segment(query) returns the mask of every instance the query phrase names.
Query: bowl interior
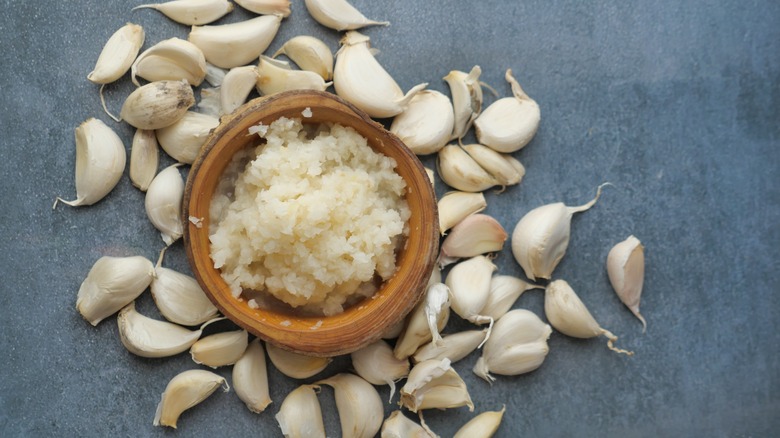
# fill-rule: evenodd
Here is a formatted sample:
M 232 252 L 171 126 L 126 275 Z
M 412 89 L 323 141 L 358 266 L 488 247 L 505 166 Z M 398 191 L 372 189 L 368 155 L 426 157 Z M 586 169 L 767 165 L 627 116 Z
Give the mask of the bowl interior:
M 263 340 L 292 351 L 313 355 L 331 356 L 349 353 L 378 339 L 387 329 L 401 320 L 422 297 L 437 255 L 438 241 L 436 199 L 430 182 L 420 161 L 401 141 L 361 111 L 333 94 L 314 91 L 291 91 L 253 100 L 230 115 L 223 117 L 221 123 L 208 138 L 190 171 L 185 189 L 183 208 L 185 248 L 194 274 L 204 291 L 224 315 Z M 249 128 L 260 123 L 267 125 L 280 117 L 302 118 L 305 123 L 331 122 L 351 127 L 365 137 L 374 150 L 395 159 L 397 163 L 396 172 L 403 177 L 407 185 L 406 199 L 410 209 L 409 232 L 404 245 L 397 254 L 397 270 L 394 276 L 382 284 L 374 296 L 361 301 L 335 316 L 296 316 L 290 313 L 264 309 L 252 309 L 246 301 L 233 298 L 228 286 L 214 267 L 210 256 L 208 235 L 210 202 L 223 172 L 236 152 L 257 142 L 257 136 L 248 134 Z M 190 221 L 188 217 L 203 218 L 199 226 Z M 311 117 L 303 119 L 302 112 L 307 108 L 311 110 Z

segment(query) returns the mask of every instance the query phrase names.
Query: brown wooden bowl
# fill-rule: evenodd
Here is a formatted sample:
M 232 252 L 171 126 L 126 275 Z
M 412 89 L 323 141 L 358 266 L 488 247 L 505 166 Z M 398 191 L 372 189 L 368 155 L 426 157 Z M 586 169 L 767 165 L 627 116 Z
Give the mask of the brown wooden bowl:
M 291 351 L 318 356 L 332 356 L 350 353 L 376 340 L 391 327 L 407 315 L 423 295 L 434 265 L 438 249 L 438 222 L 435 193 L 421 162 L 399 139 L 370 118 L 367 114 L 333 94 L 314 91 L 291 91 L 260 98 L 250 101 L 230 115 L 223 117 L 220 124 L 208 138 L 189 172 L 183 201 L 184 243 L 194 275 L 207 295 L 225 316 L 261 339 Z M 406 199 L 410 209 L 409 234 L 402 249 L 397 254 L 397 270 L 394 276 L 382 284 L 374 297 L 363 300 L 335 316 L 297 316 L 284 312 L 250 308 L 246 301 L 235 299 L 210 258 L 209 225 L 209 206 L 221 175 L 235 153 L 257 141 L 257 137 L 248 133 L 248 128 L 262 122 L 266 125 L 281 117 L 300 118 L 306 108 L 311 108 L 312 118 L 303 118 L 304 123 L 332 122 L 351 127 L 365 137 L 372 149 L 397 160 L 397 173 L 403 177 L 407 185 Z M 203 218 L 200 227 L 189 221 L 189 217 Z

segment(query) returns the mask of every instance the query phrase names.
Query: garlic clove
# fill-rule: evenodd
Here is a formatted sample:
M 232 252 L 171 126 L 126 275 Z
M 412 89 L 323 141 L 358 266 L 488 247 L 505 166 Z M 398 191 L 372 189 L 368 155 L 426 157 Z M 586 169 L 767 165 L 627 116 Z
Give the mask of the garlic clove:
M 206 61 L 206 73 L 205 80 L 214 87 L 220 87 L 228 71 L 222 68 L 216 66 Z
M 353 367 L 358 375 L 370 383 L 376 385 L 390 385 L 390 397 L 391 401 L 395 390 L 395 381 L 399 380 L 407 376 L 410 368 L 408 359 L 398 359 L 394 357 L 393 350 L 386 341 L 380 340 L 350 354 Z
M 175 164 L 161 171 L 154 179 L 147 190 L 145 201 L 145 209 L 148 217 L 154 226 L 161 232 L 161 236 L 166 245 L 169 246 L 183 235 L 183 227 L 181 215 L 181 206 L 184 189 L 184 182 L 177 168 L 181 164 Z
M 279 411 L 275 417 L 285 438 L 326 438 L 320 405 L 315 391 L 319 391 L 320 387 L 316 385 L 302 385 L 297 388 L 288 394 L 282 403 Z
M 625 240 L 615 245 L 610 251 L 607 258 L 607 270 L 611 285 L 621 300 L 643 324 L 643 333 L 646 329 L 646 322 L 639 309 L 644 277 L 644 247 L 637 238 L 632 235 Z
M 176 429 L 178 419 L 184 411 L 193 407 L 203 401 L 221 387 L 225 392 L 229 392 L 229 386 L 224 378 L 212 372 L 204 370 L 188 370 L 177 375 L 169 381 L 158 405 L 153 423 L 156 426 L 167 426 Z
M 233 67 L 226 75 L 220 88 L 220 112 L 224 114 L 229 114 L 245 103 L 249 95 L 256 85 L 258 78 L 257 68 L 254 66 Z
M 140 50 L 145 38 L 145 34 L 143 28 L 138 24 L 127 23 L 113 34 L 106 43 L 101 52 L 94 68 L 86 78 L 95 84 L 105 84 L 113 82 L 117 80 L 121 77 L 129 70 Z
M 470 156 L 458 145 L 449 145 L 442 148 L 438 153 L 437 166 L 440 176 L 445 183 L 452 187 L 461 191 L 470 192 L 480 192 L 494 186 L 500 184 L 497 180 L 485 170 Z
M 412 368 L 405 384 L 401 390 L 401 405 L 413 412 L 426 409 L 445 409 L 466 406 L 473 412 L 474 407 L 465 384 L 461 378 L 451 366 L 448 358 L 440 360 L 431 360 L 420 362 Z
M 305 5 L 309 13 L 315 21 L 325 26 L 338 31 L 359 29 L 363 27 L 375 25 L 389 25 L 389 22 L 381 22 L 368 19 L 346 0 L 305 0 Z
M 171 125 L 156 131 L 157 140 L 164 151 L 170 156 L 181 163 L 189 164 L 193 163 L 211 131 L 219 125 L 219 120 L 209 115 L 191 111 L 187 111 L 180 119 Z
M 284 350 L 272 344 L 268 343 L 266 346 L 267 353 L 271 361 L 278 370 L 285 375 L 297 379 L 305 379 L 313 376 L 325 369 L 333 358 L 308 356 Z
M 415 154 L 420 155 L 434 154 L 446 145 L 450 138 L 454 121 L 454 116 L 449 98 L 440 92 L 432 90 L 423 90 L 416 94 L 410 101 L 406 109 L 395 117 L 389 130 L 400 138 Z
M 160 42 L 141 53 L 132 65 L 131 76 L 133 83 L 140 86 L 136 78 L 137 75 L 149 81 L 176 80 L 185 80 L 193 86 L 199 86 L 204 80 L 206 73 L 206 62 L 203 52 L 191 42 L 177 38 L 171 38 Z
M 254 13 L 264 15 L 278 15 L 283 17 L 287 17 L 291 14 L 290 4 L 291 4 L 290 0 L 234 0 L 238 5 L 247 10 Z
M 310 71 L 289 69 L 289 66 L 281 67 L 287 64 L 261 55 L 260 61 L 257 67 L 257 74 L 256 87 L 258 92 L 263 95 L 269 95 L 280 92 L 291 90 L 314 90 L 323 91 L 331 84 L 325 82 L 319 74 Z
M 440 232 L 443 236 L 446 231 L 459 223 L 471 214 L 479 212 L 485 209 L 487 205 L 483 193 L 474 193 L 459 191 L 453 191 L 445 194 L 437 203 L 439 215 L 440 228 Z
M 321 40 L 312 36 L 304 35 L 293 37 L 282 45 L 282 47 L 272 56 L 275 58 L 281 54 L 287 55 L 297 66 L 304 70 L 316 73 L 321 76 L 324 81 L 328 81 L 332 80 L 333 76 L 334 56 L 329 47 Z
M 164 3 L 156 4 L 146 4 L 134 7 L 133 10 L 145 8 L 157 10 L 175 22 L 186 25 L 196 25 L 207 24 L 217 20 L 233 10 L 233 4 L 226 0 L 175 0 Z
M 193 90 L 186 80 L 179 81 L 155 81 L 138 88 L 127 97 L 120 112 L 120 117 L 131 125 L 139 129 L 154 130 L 169 126 L 179 120 L 195 102 Z
M 326 379 L 322 380 L 317 383 L 331 386 L 334 390 L 335 399 L 341 426 L 342 437 L 365 438 L 373 438 L 382 426 L 384 410 L 383 404 L 377 391 L 370 383 L 358 376 L 346 373 L 341 373 Z
M 279 29 L 282 17 L 274 15 L 264 15 L 255 18 L 235 23 L 211 26 L 193 26 L 188 39 L 202 50 L 207 61 L 215 66 L 227 69 L 248 64 L 261 55 L 269 46 Z
M 545 289 L 541 286 L 529 283 L 513 276 L 505 275 L 498 275 L 491 278 L 490 293 L 487 301 L 481 312 L 483 315 L 491 317 L 496 321 L 509 311 L 517 299 L 526 291 L 532 289 Z
M 76 308 L 87 321 L 94 326 L 107 317 L 115 313 L 137 298 L 151 283 L 154 273 L 154 264 L 143 256 L 121 257 L 112 257 L 104 256 L 97 260 L 80 286 L 76 304 Z
M 448 75 L 443 78 L 447 83 L 451 91 L 454 116 L 454 121 L 451 139 L 459 139 L 466 135 L 474 120 L 480 113 L 483 100 L 483 96 L 479 78 L 481 74 L 481 68 L 477 65 L 468 73 L 455 70 L 451 71 Z
M 439 258 L 439 265 L 445 266 L 462 258 L 468 258 L 483 254 L 501 251 L 508 235 L 502 226 L 493 217 L 483 214 L 472 214 L 454 226 L 442 243 Z
M 495 434 L 499 427 L 506 409 L 504 405 L 500 411 L 490 411 L 484 412 L 474 417 L 460 428 L 452 438 L 490 438 Z
M 385 118 L 392 117 L 404 111 L 413 97 L 420 91 L 426 87 L 427 83 L 417 85 L 405 94 L 391 76 L 378 62 L 370 50 L 370 38 L 356 31 L 348 31 L 340 42 L 342 46 L 336 55 L 336 61 L 334 69 L 334 87 L 338 95 L 348 101 L 375 118 Z
M 490 285 L 492 274 L 497 268 L 486 256 L 476 256 L 455 265 L 446 277 L 445 284 L 449 286 L 452 310 L 464 319 L 476 324 L 490 323 L 485 339 L 489 339 L 494 321 L 491 317 L 484 316 L 480 313 L 487 302 L 490 291 Z
M 442 329 L 439 327 L 441 315 L 446 311 L 443 309 L 450 307 L 450 292 L 447 286 L 442 283 L 435 283 L 428 288 L 425 302 L 424 311 L 425 315 L 432 338 L 432 342 L 438 345 L 442 339 L 439 332 Z
M 393 411 L 384 422 L 381 431 L 381 438 L 431 438 L 432 436 L 426 429 L 404 415 L 401 410 Z
M 206 87 L 200 89 L 200 100 L 197 106 L 199 113 L 218 118 L 225 114 L 222 105 L 221 87 L 211 88 L 204 88 Z M 251 85 L 254 87 L 254 81 Z
M 248 343 L 248 333 L 244 330 L 238 330 L 236 331 L 224 332 L 211 335 L 198 340 L 190 347 L 191 356 L 194 362 L 214 368 L 234 364 L 241 358 L 247 347 Z
M 236 394 L 246 404 L 250 411 L 257 413 L 262 413 L 272 401 L 269 394 L 269 389 L 265 353 L 262 345 L 258 338 L 249 343 L 244 353 L 233 366 L 232 375 L 232 380 Z
M 429 360 L 440 360 L 447 358 L 453 363 L 465 358 L 483 342 L 487 333 L 487 329 L 482 330 L 470 330 L 443 336 L 439 345 L 433 342 L 426 344 L 419 348 L 412 357 L 412 362 L 417 363 Z
M 498 183 L 503 186 L 515 185 L 520 183 L 525 174 L 525 168 L 519 161 L 510 155 L 497 152 L 492 149 L 480 144 L 463 145 L 463 149 L 484 169 L 495 178 Z
M 554 280 L 547 285 L 545 293 L 545 313 L 550 324 L 558 331 L 568 336 L 585 339 L 596 337 L 603 335 L 608 338 L 608 347 L 613 351 L 631 356 L 633 352 L 616 348 L 612 345 L 618 338 L 613 334 L 600 326 L 581 300 L 568 283 L 563 280 Z
M 147 190 L 157 172 L 157 168 L 159 163 L 159 152 L 157 140 L 154 131 L 148 130 L 137 129 L 134 135 L 132 143 L 130 157 L 129 176 L 133 185 L 143 192 Z
M 517 151 L 527 145 L 536 134 L 540 121 L 540 110 L 538 104 L 526 94 L 512 75 L 512 71 L 509 68 L 506 72 L 505 78 L 511 85 L 514 96 L 500 99 L 494 102 L 483 111 L 474 121 L 477 139 L 482 144 L 502 153 L 509 153 Z
M 400 360 L 406 359 L 413 354 L 422 345 L 432 340 L 435 336 L 440 339 L 439 331 L 443 329 L 449 319 L 450 307 L 446 285 L 436 282 L 429 284 L 425 299 L 418 303 L 407 318 L 406 326 L 399 337 L 393 351 L 395 357 Z M 435 327 L 431 327 L 431 321 L 434 317 L 437 323 Z
M 211 302 L 195 279 L 189 276 L 164 267 L 157 266 L 155 270 L 155 277 L 151 283 L 151 294 L 162 316 L 174 323 L 189 326 L 193 326 L 202 324 L 218 315 L 218 310 Z

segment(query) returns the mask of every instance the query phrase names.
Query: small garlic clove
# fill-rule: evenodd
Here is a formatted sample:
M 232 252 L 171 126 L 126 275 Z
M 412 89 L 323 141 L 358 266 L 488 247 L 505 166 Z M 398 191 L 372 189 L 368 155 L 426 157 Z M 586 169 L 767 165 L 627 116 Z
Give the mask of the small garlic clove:
M 538 104 L 526 94 L 512 75 L 511 68 L 506 73 L 505 78 L 511 85 L 514 96 L 500 99 L 494 102 L 483 111 L 474 121 L 477 139 L 482 144 L 502 153 L 509 153 L 517 151 L 527 145 L 533 138 L 537 132 L 540 121 L 540 110 Z
M 195 102 L 193 90 L 186 80 L 180 81 L 158 81 L 147 84 L 138 88 L 127 97 L 120 112 L 120 117 L 131 125 L 139 129 L 154 130 L 169 126 L 178 121 Z
M 358 375 L 370 383 L 376 385 L 390 385 L 390 399 L 392 399 L 395 389 L 395 382 L 407 376 L 410 368 L 408 359 L 398 359 L 394 357 L 392 348 L 384 340 L 379 340 L 350 354 L 351 355 L 352 365 Z
M 290 0 L 234 0 L 238 5 L 247 10 L 256 14 L 267 15 L 278 15 L 284 17 L 288 17 L 292 11 L 290 7 L 291 3 Z
M 287 55 L 297 66 L 304 70 L 316 73 L 322 77 L 324 81 L 331 81 L 333 77 L 334 56 L 332 52 L 328 46 L 321 40 L 312 36 L 304 35 L 293 37 L 282 45 L 282 47 L 272 56 L 275 58 L 281 54 Z
M 443 78 L 447 83 L 451 91 L 454 116 L 454 121 L 451 139 L 460 139 L 465 136 L 474 120 L 480 113 L 483 100 L 483 96 L 479 78 L 481 74 L 481 68 L 475 65 L 469 73 L 453 70 L 448 75 Z
M 181 163 L 189 164 L 193 163 L 211 131 L 219 125 L 219 120 L 209 115 L 191 111 L 187 111 L 180 119 L 171 125 L 157 130 L 156 134 L 159 144 L 166 153 L 177 161 Z
M 442 329 L 439 327 L 441 316 L 450 306 L 450 292 L 447 286 L 442 283 L 437 283 L 430 286 L 427 292 L 424 309 L 425 315 L 432 338 L 432 342 L 438 345 L 442 339 L 439 332 Z
M 446 277 L 445 284 L 449 286 L 452 310 L 464 319 L 476 324 L 490 323 L 485 340 L 489 339 L 493 322 L 492 318 L 484 316 L 480 313 L 487 302 L 489 295 L 491 278 L 493 273 L 497 268 L 486 256 L 476 256 L 455 265 Z
M 469 411 L 473 412 L 474 407 L 465 384 L 461 378 L 451 366 L 448 358 L 441 360 L 430 360 L 419 363 L 412 368 L 405 384 L 401 390 L 401 406 L 406 408 L 413 412 L 426 409 L 445 409 L 463 406 L 469 406 Z
M 534 284 L 528 283 L 516 277 L 507 275 L 498 275 L 491 278 L 490 293 L 487 302 L 481 312 L 483 315 L 491 317 L 496 321 L 509 311 L 517 299 L 526 291 L 532 289 L 544 289 L 543 287 Z
M 645 262 L 644 257 L 644 247 L 637 238 L 632 235 L 625 240 L 615 245 L 610 251 L 607 258 L 607 270 L 611 285 L 621 300 L 643 324 L 643 333 L 646 329 L 646 322 L 639 309 L 644 277 Z
M 198 340 L 190 348 L 191 356 L 194 362 L 214 368 L 234 364 L 241 358 L 247 347 L 248 343 L 248 334 L 246 330 L 238 330 L 236 331 L 224 332 L 211 335 Z
M 149 81 L 175 80 L 173 81 L 186 80 L 191 86 L 199 86 L 204 80 L 206 73 L 206 62 L 203 52 L 191 42 L 177 38 L 171 38 L 160 42 L 141 53 L 132 65 L 131 76 L 133 83 L 140 86 L 136 78 L 137 75 Z
M 424 155 L 436 153 L 447 144 L 450 138 L 454 121 L 454 116 L 449 98 L 440 92 L 432 90 L 423 90 L 416 94 L 410 101 L 406 109 L 395 117 L 389 130 L 400 138 L 408 148 L 418 155 Z
M 418 349 L 412 357 L 412 362 L 417 363 L 433 359 L 437 360 L 448 359 L 453 363 L 465 358 L 483 342 L 487 333 L 487 329 L 482 330 L 470 330 L 443 336 L 438 346 L 434 341 L 424 345 Z
M 132 184 L 140 190 L 145 192 L 156 175 L 159 162 L 159 149 L 155 133 L 151 130 L 147 130 L 137 129 L 134 135 L 132 143 L 130 157 L 129 176 Z
M 450 303 L 446 286 L 441 283 L 435 282 L 429 284 L 425 298 L 419 303 L 415 307 L 407 318 L 406 326 L 399 337 L 393 351 L 395 357 L 400 360 L 406 359 L 413 354 L 422 345 L 436 338 L 440 338 L 439 331 L 443 329 L 449 319 L 450 313 Z M 437 323 L 435 327 L 432 327 L 431 321 L 434 317 Z M 433 280 L 440 280 L 440 272 L 438 279 L 432 277 Z
M 341 373 L 326 379 L 322 380 L 317 383 L 331 386 L 334 390 L 336 405 L 340 421 L 342 437 L 361 438 L 371 438 L 375 436 L 382 426 L 384 410 L 383 404 L 377 391 L 370 383 L 358 376 L 346 373 Z
M 340 41 L 341 47 L 336 56 L 336 61 L 334 69 L 334 87 L 338 95 L 348 101 L 375 118 L 385 118 L 392 117 L 404 111 L 413 97 L 427 86 L 427 83 L 417 85 L 405 94 L 391 76 L 379 63 L 371 52 L 370 47 L 370 38 L 356 31 L 348 31 Z
M 446 231 L 459 223 L 471 214 L 479 212 L 485 209 L 487 205 L 483 193 L 474 193 L 459 191 L 453 191 L 445 194 L 437 203 L 439 216 L 440 228 L 440 232 L 443 236 Z
M 246 102 L 249 95 L 256 85 L 258 77 L 257 67 L 253 66 L 245 66 L 241 67 L 234 67 L 226 74 L 220 89 L 220 104 L 221 112 L 225 114 L 231 113 Z
M 481 413 L 462 426 L 455 434 L 452 438 L 490 438 L 495 434 L 499 427 L 506 409 L 505 405 L 500 411 L 489 411 Z
M 202 50 L 208 62 L 218 67 L 228 69 L 248 64 L 261 55 L 269 46 L 279 29 L 282 17 L 274 15 L 264 15 L 252 19 L 228 24 L 209 26 L 193 26 L 188 39 Z
M 547 285 L 545 293 L 545 314 L 551 325 L 558 331 L 568 336 L 585 339 L 597 337 L 603 335 L 608 338 L 608 347 L 613 351 L 631 356 L 633 352 L 616 348 L 612 345 L 618 338 L 607 330 L 601 327 L 569 284 L 563 280 L 554 280 Z
M 232 380 L 235 391 L 239 398 L 246 404 L 250 411 L 257 413 L 262 413 L 272 401 L 269 394 L 269 389 L 265 353 L 262 345 L 259 339 L 256 339 L 249 343 L 244 353 L 233 366 L 232 375 Z
M 130 68 L 139 52 L 145 38 L 145 34 L 143 29 L 140 25 L 128 23 L 116 31 L 109 39 L 103 48 L 99 56 L 94 68 L 86 78 L 95 84 L 106 84 L 114 82 L 124 75 Z
M 154 273 L 154 264 L 143 256 L 121 257 L 112 257 L 104 256 L 97 260 L 80 286 L 76 304 L 76 308 L 87 321 L 94 326 L 107 317 L 115 313 L 136 299 L 151 283 Z
M 380 25 L 389 25 L 389 22 L 382 22 L 371 20 L 367 18 L 346 0 L 305 0 L 305 5 L 309 13 L 315 21 L 327 27 L 338 31 L 359 29 L 367 26 Z
M 257 67 L 257 74 L 256 87 L 258 92 L 262 95 L 269 95 L 280 92 L 291 90 L 314 90 L 323 91 L 328 87 L 330 83 L 326 83 L 321 76 L 314 72 L 302 70 L 292 70 L 286 63 L 263 56 L 261 56 L 260 61 Z
M 503 186 L 515 185 L 520 183 L 525 174 L 525 168 L 519 161 L 510 155 L 497 152 L 492 149 L 480 144 L 463 145 L 463 149 L 484 169 L 495 178 L 498 183 Z
M 443 242 L 440 250 L 439 263 L 443 267 L 462 258 L 468 258 L 488 253 L 501 251 L 508 235 L 502 226 L 493 217 L 483 214 L 472 214 L 454 226 Z
M 193 326 L 202 324 L 218 316 L 218 310 L 211 302 L 195 279 L 189 276 L 170 269 L 158 266 L 155 270 L 155 277 L 151 283 L 151 293 L 156 305 L 163 317 L 174 323 L 187 326 Z
M 443 181 L 450 186 L 458 190 L 468 192 L 480 192 L 494 186 L 499 184 L 497 180 L 484 169 L 458 145 L 447 145 L 438 152 L 437 163 L 438 172 Z
M 305 379 L 313 376 L 325 369 L 332 359 L 325 357 L 313 357 L 291 352 L 280 348 L 272 344 L 268 343 L 266 346 L 267 353 L 271 361 L 278 370 L 285 375 L 297 379 Z
M 401 410 L 396 410 L 388 416 L 388 418 L 383 423 L 381 431 L 381 438 L 431 438 L 432 436 L 426 429 L 404 415 Z
M 162 394 L 160 403 L 158 404 L 153 424 L 157 426 L 167 426 L 176 429 L 178 419 L 184 411 L 197 405 L 221 387 L 225 392 L 229 391 L 229 386 L 224 378 L 212 372 L 204 370 L 189 370 L 176 375 L 168 384 Z
M 207 24 L 217 20 L 233 10 L 233 4 L 226 0 L 174 0 L 168 2 L 156 4 L 146 4 L 134 7 L 133 10 L 145 8 L 157 10 L 175 22 L 186 25 L 198 25 Z
M 154 179 L 147 190 L 145 200 L 145 209 L 148 217 L 154 226 L 160 231 L 163 241 L 169 246 L 183 235 L 183 227 L 181 215 L 181 206 L 184 189 L 184 182 L 177 168 L 181 164 L 175 164 L 161 171 Z
M 282 403 L 278 412 L 275 417 L 285 438 L 325 438 L 325 432 L 321 409 L 316 393 L 321 388 L 316 385 L 302 385 L 297 388 L 288 394 Z

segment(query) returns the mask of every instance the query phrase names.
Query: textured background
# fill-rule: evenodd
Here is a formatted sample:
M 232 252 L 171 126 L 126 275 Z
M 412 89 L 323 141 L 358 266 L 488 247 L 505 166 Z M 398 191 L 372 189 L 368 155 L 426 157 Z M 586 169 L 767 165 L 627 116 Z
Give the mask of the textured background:
M 488 193 L 488 209 L 509 231 L 526 211 L 557 200 L 576 205 L 590 199 L 601 182 L 613 182 L 593 209 L 574 218 L 570 249 L 554 276 L 568 280 L 601 324 L 621 337 L 618 345 L 637 352 L 631 359 L 608 351 L 604 339 L 576 340 L 554 333 L 549 342 L 551 352 L 540 369 L 528 375 L 498 378 L 491 387 L 470 372 L 478 352 L 455 365 L 470 389 L 478 412 L 508 407 L 498 436 L 767 436 L 780 427 L 780 227 L 780 3 L 773 1 L 498 1 L 462 2 L 453 0 L 376 2 L 353 0 L 368 17 L 391 20 L 391 26 L 367 29 L 382 63 L 405 90 L 422 81 L 448 94 L 442 78 L 450 70 L 482 66 L 484 80 L 505 96 L 510 92 L 502 73 L 509 67 L 542 109 L 542 125 L 533 143 L 515 155 L 528 167 L 525 181 L 500 195 Z M 146 47 L 171 36 L 186 38 L 188 30 L 151 10 L 129 11 L 139 2 L 70 1 L 56 2 L 3 0 L 0 9 L 0 91 L 0 186 L 0 265 L 3 269 L 0 347 L 5 361 L 0 378 L 0 436 L 161 436 L 169 431 L 151 426 L 155 407 L 169 378 L 194 366 L 187 354 L 157 361 L 134 357 L 121 346 L 113 316 L 94 329 L 73 308 L 78 286 L 99 256 L 140 254 L 154 260 L 163 243 L 144 215 L 143 196 L 125 177 L 106 199 L 89 208 L 50 207 L 56 195 L 73 198 L 74 128 L 90 116 L 110 122 L 100 108 L 97 87 L 85 79 L 109 34 L 130 20 L 146 28 Z M 285 395 L 298 383 L 270 369 L 273 403 L 263 415 L 251 414 L 233 393 L 218 393 L 182 416 L 178 432 L 184 436 L 278 436 L 273 417 Z M 648 333 L 611 292 L 604 266 L 608 249 L 632 233 L 646 245 L 647 268 L 642 310 L 648 321 Z M 284 21 L 270 51 L 297 34 L 317 35 L 336 50 L 338 35 L 312 21 L 300 0 L 294 0 L 293 15 Z M 426 419 L 435 431 L 448 437 L 473 415 L 462 409 L 427 412 Z M 106 88 L 107 105 L 116 111 L 133 86 L 127 77 Z M 329 436 L 340 435 L 331 389 L 320 393 Z M 502 274 L 522 275 L 507 247 L 496 260 Z M 189 271 L 180 242 L 169 251 L 166 266 Z M 516 304 L 542 314 L 543 294 L 529 291 Z M 319 378 L 350 368 L 348 359 L 340 357 Z M 112 124 L 129 147 L 132 131 L 127 125 Z M 140 311 L 155 314 L 148 292 L 139 301 Z M 222 24 L 250 16 L 238 8 Z M 454 317 L 448 332 L 470 327 Z

